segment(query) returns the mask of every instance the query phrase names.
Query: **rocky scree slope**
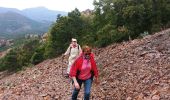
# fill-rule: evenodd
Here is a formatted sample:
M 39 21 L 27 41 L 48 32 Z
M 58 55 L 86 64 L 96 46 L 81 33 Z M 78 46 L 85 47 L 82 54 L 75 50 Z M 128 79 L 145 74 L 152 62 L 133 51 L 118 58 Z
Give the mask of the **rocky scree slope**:
M 157 33 L 153 35 L 149 35 L 141 39 L 137 39 L 132 41 L 126 42 L 119 44 L 114 44 L 109 46 L 105 48 L 99 48 L 93 50 L 96 55 L 96 59 L 100 74 L 100 84 L 98 85 L 93 84 L 91 96 L 91 100 L 170 100 L 170 29 Z M 65 66 L 63 62 L 61 57 L 58 58 L 47 60 L 33 67 L 5 77 L 1 77 L 0 84 L 0 100 L 66 100 L 70 99 L 72 87 L 69 79 L 62 77 L 62 71 Z M 81 91 L 79 97 L 77 97 L 81 100 L 83 96 L 83 91 Z

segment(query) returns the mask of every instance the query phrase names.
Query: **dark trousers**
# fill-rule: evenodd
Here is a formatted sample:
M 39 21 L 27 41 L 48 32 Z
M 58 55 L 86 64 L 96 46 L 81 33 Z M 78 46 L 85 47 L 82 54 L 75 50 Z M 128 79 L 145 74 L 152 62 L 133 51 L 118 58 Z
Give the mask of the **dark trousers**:
M 90 95 L 92 83 L 92 78 L 90 78 L 86 80 L 81 80 L 77 79 L 78 83 L 80 86 L 81 88 L 82 83 L 84 83 L 84 100 L 90 100 Z M 72 100 L 77 100 L 78 92 L 79 94 L 80 89 L 78 91 L 75 87 L 72 94 Z

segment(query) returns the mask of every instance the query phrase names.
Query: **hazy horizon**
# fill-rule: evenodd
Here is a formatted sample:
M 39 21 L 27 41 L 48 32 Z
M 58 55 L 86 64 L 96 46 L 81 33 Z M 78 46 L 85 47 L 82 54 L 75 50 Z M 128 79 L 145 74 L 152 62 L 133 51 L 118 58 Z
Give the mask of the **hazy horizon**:
M 15 8 L 19 10 L 27 9 L 29 8 L 44 7 L 50 10 L 54 10 L 61 11 L 69 12 L 75 9 L 76 8 L 77 8 L 81 11 L 83 11 L 87 9 L 94 9 L 93 2 L 95 0 L 61 0 L 63 1 L 59 0 L 0 0 L 0 7 L 11 8 Z

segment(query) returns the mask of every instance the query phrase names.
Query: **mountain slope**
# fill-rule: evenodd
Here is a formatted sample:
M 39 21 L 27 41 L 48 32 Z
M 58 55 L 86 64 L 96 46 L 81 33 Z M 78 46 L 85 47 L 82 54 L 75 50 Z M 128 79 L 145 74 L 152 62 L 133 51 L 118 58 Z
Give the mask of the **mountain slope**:
M 55 22 L 56 18 L 58 14 L 61 14 L 62 16 L 67 15 L 67 12 L 57 11 L 50 10 L 44 7 L 31 8 L 22 10 L 20 10 L 13 8 L 8 8 L 0 7 L 0 36 L 3 37 L 10 37 L 17 36 L 19 34 L 23 34 L 21 35 L 28 33 L 44 33 L 48 31 L 48 29 L 53 22 Z
M 0 13 L 0 34 L 19 34 L 30 33 L 34 32 L 32 33 L 37 33 L 46 32 L 48 28 L 48 25 L 43 24 L 30 19 L 20 14 L 13 12 L 7 12 L 5 13 Z
M 15 12 L 20 14 L 23 13 L 19 10 L 15 8 L 10 8 L 0 7 L 0 13 L 5 13 L 10 11 L 11 12 Z
M 48 21 L 53 22 L 56 20 L 58 14 L 62 14 L 60 15 L 65 16 L 67 15 L 67 12 L 59 11 L 50 10 L 44 7 L 37 7 L 35 8 L 30 8 L 22 10 L 23 14 L 26 16 L 27 16 L 32 19 L 40 22 L 44 22 Z
M 44 7 L 42 7 L 28 8 L 23 10 L 19 10 L 14 8 L 8 8 L 0 7 L 0 14 L 3 13 L 9 12 L 13 12 L 18 13 L 29 18 L 30 19 L 40 22 L 49 22 L 47 23 L 55 22 L 56 19 L 58 14 L 61 14 L 61 16 L 66 16 L 67 14 L 67 12 L 61 11 L 50 10 Z
M 170 100 L 170 39 L 170 29 L 166 30 L 156 34 L 152 35 L 147 36 L 142 39 L 137 39 L 132 41 L 126 42 L 119 44 L 114 44 L 109 46 L 105 48 L 95 49 L 94 51 L 96 55 L 97 64 L 100 71 L 100 84 L 96 86 L 94 83 L 91 96 L 91 98 L 95 100 Z M 61 57 L 58 58 L 47 60 L 35 66 L 37 67 L 28 68 L 24 71 L 5 77 L 1 77 L 0 84 L 0 99 L 5 99 L 10 100 L 14 99 L 25 100 L 32 100 L 36 99 L 45 100 L 68 100 L 71 96 L 71 88 L 68 79 L 65 79 L 62 75 L 62 69 L 65 69 L 66 66 L 62 61 Z M 81 90 L 79 97 L 80 99 L 83 94 Z

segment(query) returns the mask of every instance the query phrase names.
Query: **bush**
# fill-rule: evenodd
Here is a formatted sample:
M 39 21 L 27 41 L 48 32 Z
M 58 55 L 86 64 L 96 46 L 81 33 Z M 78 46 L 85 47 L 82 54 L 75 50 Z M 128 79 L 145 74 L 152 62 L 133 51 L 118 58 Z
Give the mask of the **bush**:
M 36 40 L 32 39 L 34 40 L 28 40 L 18 51 L 18 58 L 17 56 L 19 64 L 22 66 L 28 66 L 31 62 L 30 63 L 31 58 L 34 53 L 36 49 L 39 45 L 39 41 L 35 39 Z
M 31 61 L 32 64 L 37 64 L 44 60 L 45 58 L 44 57 L 45 47 L 43 46 L 41 47 L 40 47 L 36 50 L 32 56 L 30 61 Z
M 0 69 L 1 71 L 4 70 L 14 71 L 19 70 L 22 68 L 21 65 L 19 65 L 17 58 L 17 52 L 14 48 L 14 50 L 12 50 L 8 53 L 7 54 L 4 58 L 1 59 L 0 64 L 1 65 Z
M 128 33 L 129 32 L 120 32 L 116 30 L 116 28 L 111 25 L 107 24 L 109 25 L 106 25 L 105 27 L 98 31 L 97 36 L 98 34 L 98 40 L 96 41 L 96 45 L 99 47 L 104 47 L 114 42 L 120 42 L 124 40 L 128 40 L 128 36 L 129 38 Z
M 28 66 L 30 63 L 30 61 L 36 49 L 39 45 L 39 41 L 37 40 L 29 40 L 21 46 L 16 48 L 11 49 L 9 52 L 10 53 L 7 53 L 5 57 L 0 60 L 0 71 L 4 70 L 15 71 L 21 70 L 23 67 L 24 66 Z
M 157 32 L 161 30 L 161 25 L 155 24 L 154 24 L 151 29 L 152 32 Z

